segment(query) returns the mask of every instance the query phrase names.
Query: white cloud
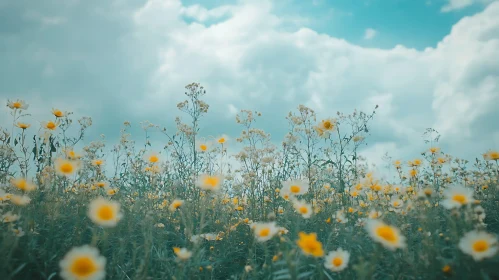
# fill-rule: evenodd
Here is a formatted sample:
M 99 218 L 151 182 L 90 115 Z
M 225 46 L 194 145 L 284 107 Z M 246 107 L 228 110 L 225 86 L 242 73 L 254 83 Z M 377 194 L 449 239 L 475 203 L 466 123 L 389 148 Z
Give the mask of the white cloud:
M 377 35 L 377 31 L 376 30 L 371 28 L 367 28 L 365 31 L 364 35 L 364 39 L 368 40 L 372 39 Z
M 150 40 L 155 40 L 156 33 L 150 30 L 161 25 L 162 41 L 153 41 L 161 46 L 157 54 L 161 59 L 161 63 L 152 82 L 150 97 L 152 104 L 163 104 L 177 99 L 170 89 L 178 89 L 192 81 L 199 81 L 213 94 L 208 100 L 215 112 L 230 104 L 231 108 L 245 108 L 262 110 L 281 117 L 301 103 L 312 106 L 320 116 L 332 116 L 336 110 L 349 111 L 360 105 L 366 108 L 379 104 L 381 108 L 375 118 L 375 130 L 394 138 L 389 141 L 407 141 L 417 149 L 423 145 L 420 137 L 425 128 L 434 127 L 442 133 L 442 139 L 462 138 L 463 144 L 469 145 L 476 139 L 472 132 L 477 119 L 492 112 L 494 103 L 499 102 L 499 61 L 493 58 L 499 57 L 499 3 L 493 3 L 483 12 L 460 20 L 451 31 L 436 47 L 419 51 L 401 46 L 386 50 L 360 47 L 339 39 L 304 28 L 292 32 L 281 30 L 282 19 L 273 14 L 271 1 L 243 1 L 231 8 L 230 18 L 209 26 L 197 23 L 187 24 L 177 16 L 189 10 L 177 1 L 150 0 L 135 16 L 137 32 L 151 34 Z M 211 11 L 198 6 L 189 13 L 201 21 L 210 18 Z M 370 39 L 376 34 L 375 30 L 366 33 Z M 475 147 L 476 151 L 485 147 Z
M 485 4 L 495 1 L 496 0 L 448 0 L 448 4 L 444 5 L 441 9 L 442 12 L 448 12 L 462 9 L 470 6 L 476 3 L 480 3 Z

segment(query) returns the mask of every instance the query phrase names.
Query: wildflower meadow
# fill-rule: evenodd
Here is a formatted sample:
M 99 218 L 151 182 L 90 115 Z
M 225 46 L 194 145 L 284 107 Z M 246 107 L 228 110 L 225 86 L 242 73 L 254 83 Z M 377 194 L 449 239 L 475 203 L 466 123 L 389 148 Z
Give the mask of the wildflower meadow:
M 0 128 L 0 279 L 333 279 L 499 279 L 498 235 L 499 231 L 499 152 L 496 147 L 487 147 L 471 162 L 446 153 L 439 146 L 439 133 L 430 127 L 425 133 L 426 149 L 418 152 L 410 161 L 400 161 L 395 154 L 387 158 L 395 179 L 387 179 L 370 168 L 369 159 L 361 156 L 358 151 L 368 144 L 370 123 L 376 116 L 378 105 L 371 112 L 333 113 L 328 119 L 318 119 L 313 109 L 302 105 L 287 115 L 288 131 L 284 139 L 275 139 L 257 126 L 267 118 L 257 111 L 241 110 L 234 120 L 241 129 L 240 135 L 226 135 L 224 131 L 207 131 L 203 129 L 203 118 L 212 111 L 203 99 L 209 94 L 198 82 L 185 86 L 185 101 L 177 105 L 180 116 L 174 120 L 176 130 L 172 131 L 147 122 L 141 124 L 144 135 L 131 135 L 130 130 L 135 124 L 124 122 L 119 142 L 112 143 L 104 139 L 87 139 L 86 132 L 95 120 L 85 116 L 77 121 L 67 108 L 46 108 L 45 117 L 30 114 L 30 100 L 10 99 L 4 108 L 10 112 L 12 126 Z M 158 132 L 162 146 L 153 145 L 150 136 L 151 131 Z M 135 139 L 145 139 L 145 145 L 138 145 Z

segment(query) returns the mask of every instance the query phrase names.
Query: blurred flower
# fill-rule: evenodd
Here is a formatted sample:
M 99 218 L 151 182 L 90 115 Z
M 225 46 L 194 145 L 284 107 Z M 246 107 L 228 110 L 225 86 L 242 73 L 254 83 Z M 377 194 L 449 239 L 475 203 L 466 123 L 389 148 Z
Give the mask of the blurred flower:
M 297 245 L 301 248 L 302 252 L 306 255 L 310 255 L 314 257 L 322 257 L 324 254 L 323 248 L 321 242 L 317 240 L 317 236 L 316 233 L 313 233 L 307 234 L 303 232 L 299 232 L 299 240 L 296 241 Z
M 54 163 L 56 172 L 60 175 L 68 177 L 74 175 L 79 169 L 82 163 L 78 161 L 68 160 L 61 158 L 57 158 Z
M 64 116 L 65 114 L 65 113 L 58 109 L 52 109 L 52 113 L 55 117 L 59 118 Z
M 24 130 L 30 127 L 31 126 L 30 124 L 18 122 L 16 125 L 16 127 L 20 128 Z
M 170 205 L 169 208 L 170 211 L 173 212 L 175 211 L 183 205 L 184 201 L 184 200 L 175 199 Z
M 19 100 L 13 101 L 8 100 L 7 102 L 7 106 L 11 109 L 26 110 L 29 106 L 30 105 L 26 104 L 24 100 Z
M 386 224 L 379 220 L 368 220 L 366 224 L 366 228 L 368 232 L 372 239 L 382 244 L 386 248 L 391 250 L 395 250 L 398 248 L 405 248 L 406 246 L 405 238 L 396 227 L 391 226 Z
M 309 184 L 308 181 L 304 180 L 290 180 L 282 182 L 283 187 L 281 191 L 286 191 L 293 195 L 301 195 L 307 193 L 309 188 Z
M 340 271 L 346 268 L 348 265 L 349 260 L 350 256 L 349 252 L 345 251 L 341 248 L 338 248 L 336 251 L 332 251 L 328 253 L 328 254 L 325 258 L 325 267 L 330 270 L 336 272 Z
M 196 185 L 200 188 L 204 190 L 214 191 L 218 191 L 220 189 L 223 182 L 223 177 L 220 175 L 216 175 L 212 176 L 207 174 L 203 174 L 198 177 L 198 178 L 196 182 Z
M 304 218 L 310 218 L 312 214 L 312 206 L 305 201 L 303 200 L 295 200 L 293 203 L 293 207 L 294 207 L 296 212 L 300 214 Z
M 35 185 L 31 182 L 23 178 L 16 178 L 11 180 L 11 184 L 17 188 L 23 191 L 28 192 L 32 191 L 36 189 L 36 185 Z
M 183 261 L 187 260 L 192 256 L 192 252 L 188 250 L 185 248 L 174 247 L 173 249 L 175 254 L 179 259 Z
M 60 277 L 67 280 L 99 280 L 105 278 L 106 257 L 100 256 L 98 249 L 86 245 L 79 247 L 73 247 L 64 257 L 59 263 L 61 270 Z
M 455 185 L 445 189 L 444 192 L 445 199 L 440 204 L 447 209 L 459 208 L 463 205 L 474 202 L 473 193 L 472 189 L 457 185 Z
M 274 235 L 278 233 L 279 229 L 280 228 L 276 227 L 276 223 L 275 222 L 272 222 L 268 223 L 253 223 L 252 226 L 256 239 L 260 242 L 264 242 L 270 240 Z
M 88 217 L 96 224 L 105 227 L 114 227 L 119 222 L 123 215 L 120 211 L 120 203 L 111 201 L 101 197 L 99 197 L 90 202 L 88 210 Z
M 485 258 L 489 258 L 495 255 L 498 249 L 497 244 L 497 238 L 491 234 L 482 231 L 478 231 L 474 230 L 465 234 L 461 239 L 458 245 L 462 252 L 472 256 L 475 261 L 480 261 Z

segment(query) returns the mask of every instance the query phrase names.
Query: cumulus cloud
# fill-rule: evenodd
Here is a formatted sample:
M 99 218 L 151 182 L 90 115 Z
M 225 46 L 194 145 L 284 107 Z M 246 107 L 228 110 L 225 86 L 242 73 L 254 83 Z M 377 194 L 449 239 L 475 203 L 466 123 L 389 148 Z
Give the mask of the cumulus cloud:
M 172 88 L 177 88 L 191 79 L 201 81 L 215 95 L 210 98 L 215 111 L 220 110 L 229 103 L 238 108 L 258 109 L 273 116 L 281 117 L 301 103 L 311 106 L 323 117 L 333 115 L 336 110 L 347 111 L 360 106 L 380 104 L 380 113 L 376 117 L 374 138 L 399 145 L 417 145 L 425 128 L 434 127 L 442 133 L 444 139 L 451 141 L 456 138 L 466 139 L 465 143 L 470 145 L 474 139 L 473 128 L 481 126 L 498 126 L 492 122 L 476 123 L 477 118 L 493 113 L 492 104 L 498 101 L 498 61 L 490 58 L 499 56 L 499 3 L 494 3 L 481 13 L 462 19 L 436 47 L 418 51 L 400 45 L 388 50 L 361 47 L 307 28 L 301 28 L 293 32 L 280 30 L 281 19 L 273 13 L 270 1 L 243 1 L 232 9 L 232 15 L 227 19 L 209 27 L 198 23 L 187 24 L 179 22 L 170 29 L 164 29 L 164 40 L 159 54 L 162 66 L 157 69 L 152 89 L 163 94 L 150 93 L 151 104 L 161 104 L 176 97 L 163 93 Z M 150 0 L 136 20 L 152 20 L 155 14 L 180 14 L 184 9 L 180 3 L 163 7 L 163 12 L 151 6 L 163 2 L 158 0 Z M 141 23 L 135 26 L 141 32 L 149 32 L 151 25 Z M 279 134 L 279 125 L 274 123 L 266 128 Z
M 370 112 L 376 104 L 381 105 L 371 127 L 370 147 L 363 151 L 373 162 L 385 150 L 398 157 L 409 159 L 425 148 L 421 136 L 426 128 L 434 126 L 442 135 L 442 149 L 457 156 L 471 158 L 490 148 L 497 148 L 499 113 L 493 106 L 499 102 L 499 43 L 499 3 L 492 3 L 483 12 L 461 19 L 436 46 L 421 51 L 398 45 L 390 49 L 367 48 L 303 27 L 290 29 L 288 18 L 276 15 L 270 0 L 243 0 L 234 5 L 206 8 L 200 5 L 188 6 L 177 0 L 150 0 L 141 6 L 116 9 L 104 20 L 100 18 L 83 19 L 90 25 L 71 30 L 62 44 L 72 50 L 63 49 L 48 42 L 35 42 L 22 48 L 17 56 L 5 60 L 9 68 L 1 72 L 9 82 L 15 73 L 25 75 L 24 67 L 16 68 L 17 63 L 37 63 L 29 69 L 39 72 L 24 77 L 34 87 L 22 83 L 22 95 L 31 103 L 50 108 L 55 101 L 69 110 L 77 110 L 94 117 L 98 135 L 104 131 L 120 131 L 117 127 L 124 119 L 135 123 L 147 119 L 166 126 L 178 112 L 175 105 L 186 98 L 182 94 L 185 85 L 194 81 L 202 83 L 208 93 L 204 98 L 210 105 L 210 112 L 202 124 L 204 135 L 228 134 L 233 137 L 239 134 L 239 127 L 230 119 L 238 109 L 259 110 L 264 116 L 256 125 L 273 134 L 274 141 L 278 142 L 287 131 L 285 116 L 300 104 L 312 107 L 321 118 L 333 117 L 337 111 L 350 112 L 357 108 Z M 0 97 L 12 97 L 21 86 L 10 85 L 0 92 Z M 16 50 L 15 42 L 32 39 L 32 33 L 26 32 L 21 39 L 7 41 L 6 45 Z M 101 35 L 92 31 L 112 23 L 117 25 Z M 100 41 L 99 48 L 89 42 Z M 47 27 L 46 32 L 58 32 Z M 106 127 L 98 125 L 103 122 L 108 123 Z M 76 23 L 72 18 L 67 25 Z

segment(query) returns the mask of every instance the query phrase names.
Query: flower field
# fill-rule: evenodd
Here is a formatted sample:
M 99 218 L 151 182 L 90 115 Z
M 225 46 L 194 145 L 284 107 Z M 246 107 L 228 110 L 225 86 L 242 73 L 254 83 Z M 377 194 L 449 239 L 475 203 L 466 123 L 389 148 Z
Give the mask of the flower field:
M 387 179 L 369 169 L 369 160 L 358 153 L 367 144 L 370 122 L 375 118 L 377 107 L 369 113 L 355 111 L 348 115 L 338 113 L 327 119 L 318 119 L 312 109 L 301 105 L 286 117 L 289 125 L 288 133 L 281 142 L 256 126 L 266 117 L 257 112 L 242 109 L 235 119 L 241 130 L 240 135 L 203 137 L 202 121 L 210 106 L 202 100 L 207 91 L 198 83 L 186 85 L 186 101 L 177 105 L 183 117 L 175 119 L 176 131 L 172 132 L 147 122 L 141 124 L 146 137 L 145 145 L 138 145 L 129 133 L 132 124 L 125 122 L 118 143 L 85 138 L 85 133 L 93 122 L 88 116 L 74 121 L 72 112 L 47 107 L 50 119 L 40 120 L 30 114 L 29 101 L 17 99 L 8 101 L 6 109 L 10 112 L 12 126 L 0 129 L 0 279 L 499 279 L 498 235 L 499 231 L 499 152 L 488 146 L 473 162 L 454 157 L 439 148 L 437 131 L 430 129 L 425 132 L 427 148 L 408 161 L 387 158 L 395 179 Z M 151 131 L 161 132 L 163 147 L 153 147 L 148 136 Z

